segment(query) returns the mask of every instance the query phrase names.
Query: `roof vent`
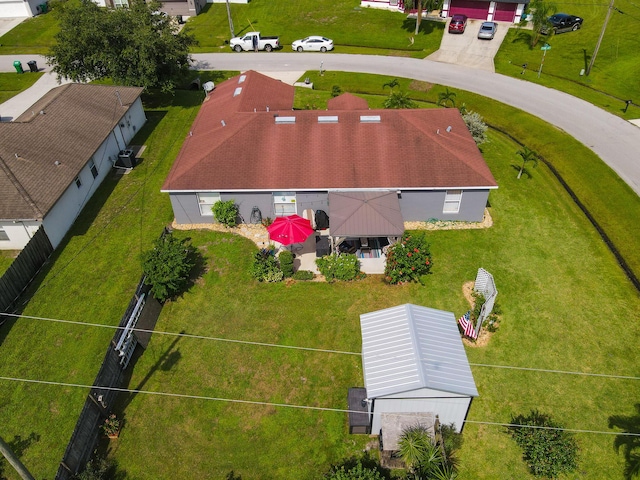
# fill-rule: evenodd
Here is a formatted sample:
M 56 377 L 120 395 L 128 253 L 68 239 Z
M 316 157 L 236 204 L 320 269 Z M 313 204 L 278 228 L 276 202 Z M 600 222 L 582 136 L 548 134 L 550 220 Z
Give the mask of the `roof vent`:
M 243 83 L 246 79 L 246 75 L 240 75 L 239 79 L 238 80 L 238 84 Z
M 234 97 L 240 94 L 242 90 L 242 87 L 237 87 L 235 90 L 233 95 Z
M 318 116 L 318 123 L 338 123 L 338 116 Z
M 446 130 L 448 133 L 451 132 L 452 128 L 452 126 L 448 126 L 446 129 Z
M 380 123 L 381 119 L 380 115 L 361 115 L 360 118 L 360 122 L 363 123 Z
M 225 121 L 223 120 L 221 120 L 221 123 L 222 127 L 225 127 L 226 125 Z
M 279 116 L 275 118 L 275 123 L 278 124 L 295 124 L 296 120 L 296 116 Z
M 55 166 L 60 166 L 61 164 L 60 162 L 56 160 L 54 163 Z

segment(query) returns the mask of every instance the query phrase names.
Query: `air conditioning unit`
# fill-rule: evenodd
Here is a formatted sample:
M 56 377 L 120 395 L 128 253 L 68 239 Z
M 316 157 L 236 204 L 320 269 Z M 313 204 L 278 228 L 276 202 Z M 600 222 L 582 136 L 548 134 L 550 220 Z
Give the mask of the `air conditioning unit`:
M 121 150 L 118 155 L 118 159 L 116 161 L 115 166 L 125 168 L 132 168 L 136 166 L 136 160 L 135 153 L 129 149 Z

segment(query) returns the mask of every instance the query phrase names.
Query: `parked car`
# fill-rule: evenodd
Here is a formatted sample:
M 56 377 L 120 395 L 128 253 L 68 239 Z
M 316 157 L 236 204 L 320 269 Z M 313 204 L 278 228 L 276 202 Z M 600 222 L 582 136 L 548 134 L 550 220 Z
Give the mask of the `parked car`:
M 486 39 L 490 40 L 494 38 L 496 32 L 498 27 L 497 23 L 493 22 L 483 22 L 480 27 L 478 34 L 478 39 Z
M 261 36 L 260 32 L 249 32 L 241 37 L 235 37 L 230 40 L 230 47 L 236 52 L 262 50 L 270 52 L 273 50 L 280 48 L 279 37 L 275 36 Z
M 581 28 L 583 21 L 581 17 L 563 13 L 557 13 L 548 18 L 548 20 L 554 33 L 561 33 L 569 31 L 575 31 Z M 540 30 L 542 34 L 548 34 L 549 32 L 548 28 L 544 27 Z
M 306 38 L 294 41 L 292 44 L 292 49 L 299 52 L 308 51 L 319 51 L 324 52 L 328 51 L 333 50 L 334 46 L 333 41 L 328 38 L 320 36 L 308 36 Z
M 460 14 L 454 14 L 451 19 L 448 29 L 448 33 L 464 33 L 467 23 L 467 16 Z

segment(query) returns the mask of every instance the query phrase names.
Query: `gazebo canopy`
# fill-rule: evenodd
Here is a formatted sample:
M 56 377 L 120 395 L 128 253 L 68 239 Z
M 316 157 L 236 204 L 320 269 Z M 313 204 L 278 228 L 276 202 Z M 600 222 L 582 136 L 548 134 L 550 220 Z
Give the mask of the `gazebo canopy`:
M 329 202 L 331 229 L 331 236 L 372 237 L 401 236 L 404 232 L 404 223 L 397 194 L 395 191 L 345 191 L 343 192 L 329 192 Z

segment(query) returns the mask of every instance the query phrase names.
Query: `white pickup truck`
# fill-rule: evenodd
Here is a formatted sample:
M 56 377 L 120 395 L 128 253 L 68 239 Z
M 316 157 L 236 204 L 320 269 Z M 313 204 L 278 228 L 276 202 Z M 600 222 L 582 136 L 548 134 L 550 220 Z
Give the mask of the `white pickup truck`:
M 280 48 L 279 37 L 275 36 L 264 37 L 260 35 L 260 32 L 249 32 L 240 37 L 235 37 L 230 40 L 230 47 L 236 52 L 248 51 L 263 50 L 268 52 Z

